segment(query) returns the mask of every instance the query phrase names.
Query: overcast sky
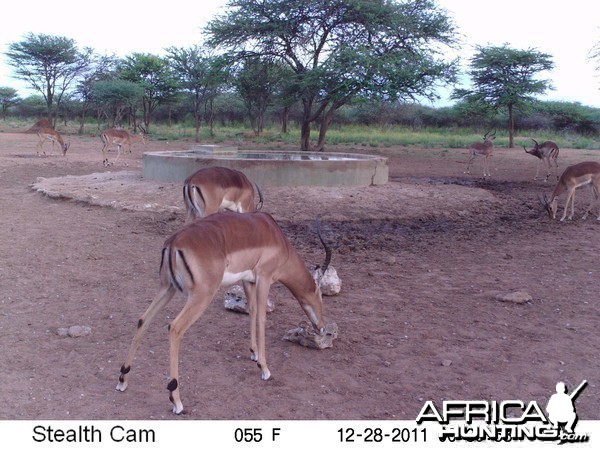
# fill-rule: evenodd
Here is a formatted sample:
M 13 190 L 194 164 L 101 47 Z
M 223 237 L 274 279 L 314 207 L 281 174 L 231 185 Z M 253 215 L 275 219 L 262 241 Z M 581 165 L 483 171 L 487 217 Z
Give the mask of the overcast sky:
M 106 0 L 93 4 L 83 3 L 79 0 L 28 1 L 12 2 L 0 28 L 0 85 L 20 89 L 24 86 L 11 76 L 11 68 L 6 65 L 5 53 L 9 43 L 21 41 L 27 32 L 50 34 L 74 39 L 79 47 L 91 46 L 97 53 L 125 56 L 133 52 L 162 54 L 164 48 L 171 46 L 185 47 L 201 42 L 201 26 L 223 10 L 226 0 L 213 0 L 205 2 L 192 2 L 188 0 L 168 0 L 163 3 L 116 0 Z M 476 45 L 501 45 L 505 43 L 516 49 L 536 49 L 552 56 L 556 68 L 544 78 L 551 79 L 555 90 L 549 92 L 542 100 L 576 101 L 586 105 L 600 107 L 600 71 L 595 71 L 593 62 L 588 59 L 590 50 L 600 39 L 600 1 L 572 0 L 564 2 L 555 2 L 532 0 L 511 0 L 476 2 L 472 0 L 438 0 L 438 4 L 449 12 L 463 38 L 460 54 L 466 67 Z M 22 96 L 30 92 L 20 91 Z M 443 98 L 441 104 L 448 103 Z

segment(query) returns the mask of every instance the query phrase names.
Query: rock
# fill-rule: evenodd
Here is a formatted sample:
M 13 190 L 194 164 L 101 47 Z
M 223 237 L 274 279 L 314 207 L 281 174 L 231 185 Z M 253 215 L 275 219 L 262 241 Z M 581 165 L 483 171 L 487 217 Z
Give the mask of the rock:
M 246 298 L 242 287 L 238 285 L 233 285 L 226 291 L 224 301 L 224 307 L 230 310 L 241 313 L 249 314 L 249 312 Z M 269 297 L 267 300 L 267 314 L 273 311 L 275 307 L 273 300 Z
M 60 328 L 57 330 L 57 334 L 62 337 L 81 337 L 89 335 L 92 331 L 91 327 L 87 326 L 74 325 L 68 328 Z
M 515 292 L 502 293 L 495 295 L 495 299 L 502 302 L 507 302 L 511 303 L 522 304 L 530 302 L 534 299 L 532 297 L 529 293 L 522 291 L 513 291 Z
M 321 334 L 314 330 L 313 325 L 305 321 L 302 321 L 297 328 L 292 329 L 285 333 L 283 339 L 294 342 L 306 347 L 318 349 L 325 349 L 333 346 L 333 340 L 337 338 L 338 334 L 338 328 L 336 323 L 327 324 L 323 333 Z
M 322 295 L 328 296 L 332 296 L 337 295 L 341 291 L 341 287 L 342 283 L 338 275 L 336 269 L 329 265 L 324 275 L 320 267 L 312 271 L 313 279 L 319 283 Z
M 452 364 L 452 360 L 448 359 L 443 359 L 441 363 L 443 367 L 448 367 Z

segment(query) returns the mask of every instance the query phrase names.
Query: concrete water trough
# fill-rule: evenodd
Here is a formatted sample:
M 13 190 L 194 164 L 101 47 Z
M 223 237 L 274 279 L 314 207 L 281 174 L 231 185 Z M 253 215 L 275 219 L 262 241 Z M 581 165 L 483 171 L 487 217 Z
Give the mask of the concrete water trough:
M 364 186 L 385 184 L 388 180 L 389 170 L 386 157 L 358 154 L 315 152 L 299 152 L 239 150 L 235 147 L 210 146 L 206 145 L 183 151 L 146 152 L 143 156 L 143 174 L 145 178 L 168 182 L 180 182 L 202 167 L 219 166 L 240 170 L 252 181 L 261 186 Z

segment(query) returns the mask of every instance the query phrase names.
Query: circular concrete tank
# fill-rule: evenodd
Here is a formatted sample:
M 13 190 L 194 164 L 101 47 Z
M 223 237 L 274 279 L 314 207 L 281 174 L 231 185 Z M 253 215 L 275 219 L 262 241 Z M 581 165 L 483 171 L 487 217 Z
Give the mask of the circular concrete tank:
M 220 166 L 240 170 L 252 181 L 261 186 L 363 186 L 383 184 L 387 183 L 389 171 L 386 158 L 377 156 L 353 154 L 314 152 L 252 151 L 238 150 L 234 147 L 198 146 L 197 148 L 187 151 L 148 152 L 143 154 L 143 177 L 150 179 L 171 182 L 183 181 L 190 175 L 203 167 Z

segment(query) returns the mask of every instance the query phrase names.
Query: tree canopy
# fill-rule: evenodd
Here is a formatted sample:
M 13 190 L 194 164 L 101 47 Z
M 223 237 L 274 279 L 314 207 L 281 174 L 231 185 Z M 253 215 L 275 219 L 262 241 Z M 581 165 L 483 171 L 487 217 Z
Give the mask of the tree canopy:
M 58 109 L 63 95 L 75 78 L 83 74 L 87 69 L 91 61 L 92 49 L 86 48 L 81 51 L 77 48 L 74 40 L 65 37 L 30 33 L 21 41 L 8 44 L 9 50 L 5 53 L 8 58 L 8 64 L 14 68 L 16 76 L 25 80 L 37 91 L 42 95 L 46 103 L 48 120 L 52 123 L 56 123 L 53 115 Z
M 443 48 L 454 43 L 454 26 L 447 15 L 430 0 L 407 0 L 400 2 L 385 0 L 267 0 L 260 2 L 249 0 L 233 0 L 228 3 L 228 10 L 207 25 L 208 44 L 226 50 L 229 60 L 236 61 L 257 57 L 271 59 L 290 68 L 293 73 L 295 86 L 303 107 L 301 130 L 301 150 L 309 150 L 311 125 L 316 122 L 320 123 L 320 131 L 316 149 L 323 151 L 327 129 L 336 111 L 356 96 L 375 97 L 387 100 L 423 97 L 435 97 L 436 82 L 450 82 L 456 78 L 456 61 L 444 61 Z
M 2 112 L 2 116 L 5 121 L 8 108 L 15 105 L 19 103 L 19 98 L 17 90 L 10 87 L 0 86 L 0 107 Z
M 166 49 L 168 61 L 181 89 L 192 95 L 193 112 L 195 127 L 195 141 L 199 141 L 200 128 L 202 119 L 202 105 L 210 118 L 209 119 L 212 125 L 212 104 L 227 76 L 220 58 L 208 52 L 198 45 L 187 48 L 170 47 Z
M 152 113 L 159 105 L 172 101 L 176 94 L 177 87 L 175 78 L 166 59 L 155 55 L 143 53 L 133 53 L 122 60 L 118 66 L 117 70 L 120 76 L 123 80 L 138 84 L 144 89 L 144 94 L 142 100 L 144 125 L 148 130 L 151 120 Z
M 502 46 L 477 47 L 477 51 L 470 61 L 471 70 L 468 72 L 472 81 L 473 89 L 456 89 L 453 93 L 453 98 L 463 98 L 471 102 L 482 104 L 493 109 L 507 108 L 508 113 L 509 147 L 514 148 L 514 108 L 522 106 L 535 100 L 535 95 L 543 93 L 551 87 L 549 80 L 540 80 L 535 77 L 541 72 L 551 70 L 554 66 L 550 55 L 538 51 L 534 49 L 520 50 L 510 48 L 507 43 Z

